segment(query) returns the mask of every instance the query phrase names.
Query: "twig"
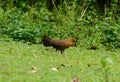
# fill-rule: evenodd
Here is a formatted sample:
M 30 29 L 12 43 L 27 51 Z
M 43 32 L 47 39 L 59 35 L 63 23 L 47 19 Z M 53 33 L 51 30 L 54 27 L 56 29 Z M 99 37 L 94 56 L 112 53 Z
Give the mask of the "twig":
M 82 18 L 85 14 L 86 11 L 88 7 L 87 5 L 84 10 L 82 12 L 81 18 L 79 19 L 83 19 Z
M 53 0 L 52 1 L 52 3 L 58 15 L 59 15 L 59 14 L 57 10 L 57 8 Z

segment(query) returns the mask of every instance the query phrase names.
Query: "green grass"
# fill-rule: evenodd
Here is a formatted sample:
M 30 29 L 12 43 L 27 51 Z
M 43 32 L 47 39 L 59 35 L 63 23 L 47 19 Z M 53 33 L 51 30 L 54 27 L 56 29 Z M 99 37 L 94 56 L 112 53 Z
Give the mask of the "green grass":
M 53 50 L 54 49 L 45 50 L 44 46 L 40 44 L 34 45 L 29 45 L 26 43 L 10 41 L 11 42 L 6 42 L 1 40 L 0 43 L 0 82 L 70 82 L 73 77 L 77 77 L 82 82 L 107 82 L 106 79 L 105 74 L 105 70 L 101 63 L 101 59 L 105 57 L 106 57 L 111 60 L 111 64 L 108 60 L 105 67 L 108 68 L 107 73 L 106 72 L 107 76 L 108 82 L 119 82 L 120 80 L 120 57 L 120 53 L 119 51 L 115 52 L 113 52 L 102 50 L 90 50 L 82 49 L 78 47 L 73 47 L 65 50 L 65 52 L 64 56 L 60 54 L 60 53 Z M 37 69 L 35 73 L 32 72 L 32 66 L 36 67 Z M 59 68 L 58 71 L 55 71 L 51 69 L 54 68 L 52 67 Z M 65 66 L 61 66 L 61 64 L 67 65 Z

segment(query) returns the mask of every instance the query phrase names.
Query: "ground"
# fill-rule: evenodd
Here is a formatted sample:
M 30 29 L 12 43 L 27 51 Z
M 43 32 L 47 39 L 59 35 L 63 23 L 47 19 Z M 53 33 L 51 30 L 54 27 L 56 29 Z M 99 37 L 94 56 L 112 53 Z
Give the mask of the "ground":
M 72 47 L 65 50 L 65 54 L 63 55 L 51 48 L 47 50 L 46 50 L 42 44 L 30 45 L 29 45 L 26 43 L 11 41 L 13 40 L 8 41 L 0 40 L 0 82 L 69 82 L 75 77 L 79 79 L 80 81 L 81 82 L 119 82 L 120 80 L 120 55 L 120 51 L 112 52 L 113 51 L 97 50 L 92 50 L 82 49 L 79 47 Z

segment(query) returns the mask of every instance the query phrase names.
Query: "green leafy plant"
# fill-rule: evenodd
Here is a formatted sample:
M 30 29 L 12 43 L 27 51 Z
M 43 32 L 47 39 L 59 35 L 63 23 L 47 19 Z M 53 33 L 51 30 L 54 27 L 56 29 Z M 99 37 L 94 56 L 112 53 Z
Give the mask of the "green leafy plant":
M 75 0 L 65 1 L 63 2 L 57 7 L 51 11 L 48 10 L 46 6 L 46 2 L 42 0 L 39 2 L 34 0 L 26 1 L 22 0 L 22 1 L 17 0 L 16 2 L 7 0 L 7 1 L 11 3 L 6 4 L 8 5 L 4 4 L 0 7 L 0 32 L 1 34 L 5 34 L 13 39 L 18 41 L 22 40 L 26 42 L 29 41 L 35 43 L 39 43 L 39 42 L 44 34 L 50 35 L 51 37 L 60 39 L 64 39 L 70 37 L 76 38 L 75 39 L 78 46 L 90 49 L 97 49 L 101 48 L 106 47 L 110 50 L 110 49 L 115 50 L 115 49 L 120 47 L 120 27 L 119 18 L 120 18 L 119 14 L 116 9 L 118 8 L 117 4 L 112 4 L 110 9 L 106 9 L 106 11 L 101 14 L 101 13 L 96 10 L 94 3 L 96 3 L 96 1 L 95 0 L 91 0 L 87 2 L 83 0 L 79 3 L 79 0 Z M 6 1 L 1 2 L 6 3 Z
M 112 64 L 113 64 L 112 58 L 106 56 L 101 59 L 101 63 L 104 73 L 105 82 L 109 82 L 109 76 L 112 68 Z

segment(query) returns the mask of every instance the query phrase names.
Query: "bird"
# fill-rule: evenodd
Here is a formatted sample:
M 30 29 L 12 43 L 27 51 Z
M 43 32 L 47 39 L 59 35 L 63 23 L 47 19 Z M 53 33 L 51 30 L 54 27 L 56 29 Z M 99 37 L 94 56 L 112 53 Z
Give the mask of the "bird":
M 72 42 L 76 41 L 75 40 L 74 38 L 70 37 L 66 39 L 65 40 L 65 41 Z
M 56 49 L 57 52 L 58 50 L 62 53 L 60 54 L 63 54 L 65 49 L 71 47 L 71 46 L 75 46 L 75 44 L 72 39 L 60 40 L 54 40 L 49 37 L 50 36 L 44 35 L 42 41 L 43 41 L 43 45 L 46 47 L 52 46 L 52 47 Z

